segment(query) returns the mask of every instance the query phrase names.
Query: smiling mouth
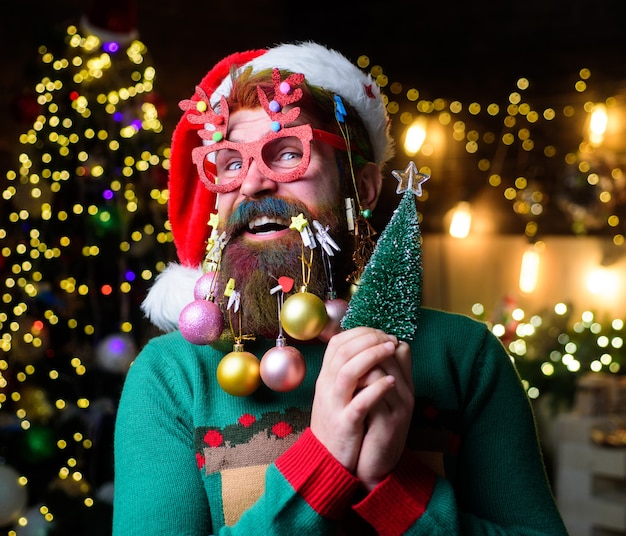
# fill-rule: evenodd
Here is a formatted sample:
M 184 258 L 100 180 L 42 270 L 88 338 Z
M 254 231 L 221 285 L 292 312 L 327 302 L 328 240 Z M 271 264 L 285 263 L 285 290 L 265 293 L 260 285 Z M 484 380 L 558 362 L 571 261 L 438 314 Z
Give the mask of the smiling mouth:
M 248 224 L 248 232 L 253 235 L 260 237 L 266 237 L 282 231 L 285 231 L 289 229 L 289 221 L 283 218 L 275 217 L 262 216 L 252 219 Z

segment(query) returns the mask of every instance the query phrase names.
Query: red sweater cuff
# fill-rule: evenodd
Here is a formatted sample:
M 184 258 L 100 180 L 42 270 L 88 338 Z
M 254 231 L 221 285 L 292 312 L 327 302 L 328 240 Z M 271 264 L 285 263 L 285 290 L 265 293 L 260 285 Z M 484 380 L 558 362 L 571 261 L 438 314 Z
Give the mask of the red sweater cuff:
M 353 506 L 354 511 L 376 529 L 377 533 L 384 536 L 398 536 L 404 534 L 421 516 L 425 511 L 433 492 L 437 477 L 435 473 L 406 450 L 396 469 L 383 481 L 377 486 L 359 503 Z
M 276 461 L 276 466 L 293 487 L 316 512 L 325 517 L 338 520 L 342 518 L 359 483 L 357 478 L 341 465 L 316 438 L 308 427 L 299 439 L 283 454 Z

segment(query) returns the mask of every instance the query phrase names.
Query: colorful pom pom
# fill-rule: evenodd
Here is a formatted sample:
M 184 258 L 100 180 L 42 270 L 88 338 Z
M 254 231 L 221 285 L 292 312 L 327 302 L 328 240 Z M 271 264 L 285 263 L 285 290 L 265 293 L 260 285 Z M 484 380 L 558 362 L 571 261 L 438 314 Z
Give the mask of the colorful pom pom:
M 270 111 L 274 112 L 275 113 L 279 112 L 281 110 L 281 106 L 276 100 L 272 100 L 271 102 L 270 100 L 269 107 Z

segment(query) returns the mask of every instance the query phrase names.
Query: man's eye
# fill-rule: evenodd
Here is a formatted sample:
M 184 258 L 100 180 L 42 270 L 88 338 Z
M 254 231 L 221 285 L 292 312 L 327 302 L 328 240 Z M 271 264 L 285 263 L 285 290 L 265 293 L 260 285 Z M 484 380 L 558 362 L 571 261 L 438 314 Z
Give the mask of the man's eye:
M 224 169 L 227 171 L 236 171 L 241 169 L 242 168 L 242 164 L 241 160 L 233 160 L 226 164 Z
M 243 166 L 241 154 L 237 151 L 235 151 L 228 149 L 230 150 L 218 151 L 216 158 L 216 165 L 218 173 L 232 173 L 241 170 Z
M 302 142 L 296 137 L 284 137 L 272 141 L 266 144 L 263 149 L 263 160 L 271 167 L 275 166 L 280 168 L 284 167 L 289 168 L 296 166 L 302 161 L 303 155 L 303 149 Z
M 279 161 L 280 160 L 285 160 L 302 159 L 302 152 L 294 148 L 292 149 L 286 149 L 282 151 L 281 152 L 278 156 Z

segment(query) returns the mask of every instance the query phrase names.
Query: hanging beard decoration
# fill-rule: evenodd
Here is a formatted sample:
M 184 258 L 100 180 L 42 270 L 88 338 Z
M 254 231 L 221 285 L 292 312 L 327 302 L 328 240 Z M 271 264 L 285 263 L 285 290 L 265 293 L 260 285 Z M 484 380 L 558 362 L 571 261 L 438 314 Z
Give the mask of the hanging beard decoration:
M 214 228 L 207 243 L 205 258 L 203 264 L 205 272 L 196 282 L 194 288 L 194 300 L 183 308 L 180 314 L 178 323 L 181 333 L 185 339 L 194 344 L 201 345 L 207 345 L 215 343 L 220 337 L 224 329 L 224 319 L 221 309 L 214 301 L 218 286 L 218 272 L 223 248 L 226 242 L 224 233 L 217 235 L 218 218 L 213 214 L 209 223 Z
M 244 350 L 243 344 L 239 343 L 235 343 L 232 351 L 222 358 L 217 368 L 216 374 L 218 383 L 224 391 L 234 396 L 246 396 L 250 395 L 256 391 L 260 384 L 259 361 L 254 354 Z
M 280 323 L 285 332 L 293 338 L 300 340 L 310 340 L 316 338 L 324 328 L 328 319 L 323 301 L 316 295 L 308 291 L 313 263 L 314 253 L 318 246 L 308 221 L 301 212 L 298 216 L 291 218 L 292 222 L 289 228 L 299 232 L 302 240 L 300 262 L 301 260 L 301 269 L 302 283 L 299 292 L 291 296 L 284 302 L 280 315 Z M 305 251 L 308 250 L 308 258 Z
M 302 289 L 285 300 L 281 313 L 281 324 L 286 333 L 292 338 L 303 341 L 314 339 L 322 332 L 328 321 L 328 317 L 324 303 L 321 298 L 307 290 Z
M 261 380 L 272 390 L 280 392 L 286 392 L 296 389 L 302 382 L 306 373 L 306 366 L 304 358 L 300 351 L 294 347 L 287 345 L 285 339 L 279 337 L 276 342 L 276 346 L 266 352 L 261 360 L 260 369 Z
M 278 278 L 278 284 L 269 293 L 277 295 L 277 305 L 279 312 L 278 322 L 279 326 L 279 335 L 276 341 L 276 346 L 265 353 L 261 360 L 260 369 L 261 380 L 271 389 L 280 392 L 290 391 L 297 388 L 304 379 L 306 372 L 306 363 L 302 354 L 297 348 L 288 345 L 282 333 L 282 326 L 280 317 L 282 313 L 285 292 L 290 292 L 294 283 L 293 279 L 282 276 Z
M 200 300 L 195 300 L 187 305 L 181 312 L 179 319 L 179 328 L 184 338 L 190 342 L 197 345 L 207 345 L 212 344 L 217 341 L 220 337 L 224 328 L 224 321 L 222 312 L 217 304 L 210 300 L 204 299 Z
M 229 328 L 234 340 L 233 349 L 221 359 L 216 371 L 216 377 L 219 385 L 226 392 L 234 396 L 249 396 L 257 390 L 261 382 L 259 360 L 251 353 L 244 350 L 243 339 L 250 340 L 254 338 L 249 335 L 244 335 L 242 331 L 241 320 L 242 309 L 241 304 L 241 293 L 235 289 L 235 280 L 231 278 L 225 286 L 224 297 L 227 301 L 226 310 L 228 317 Z
M 335 280 L 333 267 L 335 256 L 341 252 L 341 249 L 335 240 L 329 235 L 329 227 L 325 227 L 315 220 L 313 224 L 316 230 L 315 237 L 319 245 L 328 286 L 326 300 L 324 303 L 327 319 L 325 326 L 317 336 L 318 339 L 323 342 L 328 342 L 330 338 L 341 331 L 341 322 L 348 308 L 348 302 L 344 299 L 337 297 L 337 293 L 335 287 Z
M 332 336 L 342 331 L 341 322 L 347 311 L 349 304 L 345 299 L 339 298 L 329 298 L 324 303 L 327 316 L 327 321 L 323 329 L 318 335 L 318 339 L 323 342 L 328 342 Z

